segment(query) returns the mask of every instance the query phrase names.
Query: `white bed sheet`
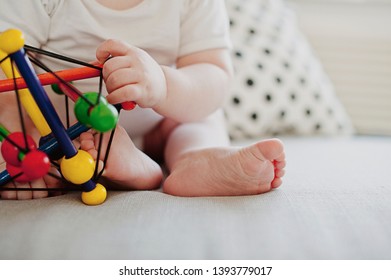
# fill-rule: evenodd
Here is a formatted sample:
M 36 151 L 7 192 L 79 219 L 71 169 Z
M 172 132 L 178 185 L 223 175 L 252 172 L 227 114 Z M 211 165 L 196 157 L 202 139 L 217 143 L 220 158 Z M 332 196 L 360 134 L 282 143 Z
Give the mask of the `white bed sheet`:
M 158 191 L 110 192 L 107 201 L 101 206 L 89 207 L 82 204 L 75 193 L 52 198 L 29 201 L 0 201 L 0 259 L 391 259 L 391 137 L 358 137 L 351 139 L 313 138 L 284 138 L 288 163 L 283 187 L 269 193 L 254 196 L 189 198 L 173 197 Z

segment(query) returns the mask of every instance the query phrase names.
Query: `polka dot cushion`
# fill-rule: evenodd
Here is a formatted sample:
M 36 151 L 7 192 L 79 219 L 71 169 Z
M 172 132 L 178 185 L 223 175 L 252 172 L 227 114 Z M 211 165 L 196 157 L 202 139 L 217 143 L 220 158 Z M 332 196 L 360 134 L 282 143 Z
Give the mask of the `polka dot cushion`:
M 225 110 L 229 132 L 232 139 L 241 139 L 272 135 L 292 134 L 297 135 L 334 135 L 351 134 L 353 129 L 349 118 L 335 94 L 334 90 L 320 63 L 312 51 L 308 43 L 298 29 L 294 15 L 285 5 L 283 1 L 277 0 L 226 0 L 230 21 L 233 46 L 233 61 L 235 69 L 235 77 L 229 97 L 225 105 Z

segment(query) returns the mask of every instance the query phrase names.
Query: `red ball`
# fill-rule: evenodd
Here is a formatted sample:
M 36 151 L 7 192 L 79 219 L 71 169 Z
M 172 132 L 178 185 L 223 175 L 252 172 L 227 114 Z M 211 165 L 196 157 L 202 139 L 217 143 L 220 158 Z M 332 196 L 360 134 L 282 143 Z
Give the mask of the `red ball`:
M 21 167 L 24 173 L 29 179 L 31 181 L 41 178 L 46 175 L 49 171 L 50 167 L 50 161 L 48 156 L 44 152 L 37 150 L 33 150 L 26 154 L 26 155 L 23 159 Z
M 1 146 L 1 152 L 3 157 L 6 162 L 14 166 L 20 166 L 21 162 L 19 158 L 20 151 L 18 147 L 11 143 L 14 143 L 20 147 L 20 148 L 25 149 L 27 148 L 27 150 L 32 150 L 36 149 L 36 145 L 34 141 L 31 136 L 27 135 L 26 134 L 26 138 L 22 132 L 16 132 L 9 134 L 6 139 L 5 138 Z M 25 138 L 26 140 L 27 138 L 27 146 L 26 144 Z
M 7 163 L 6 165 L 6 169 L 9 174 L 12 178 L 15 178 L 12 180 L 19 182 L 27 182 L 31 180 L 23 173 L 23 172 L 22 168 L 18 166 L 10 165 L 12 164 Z

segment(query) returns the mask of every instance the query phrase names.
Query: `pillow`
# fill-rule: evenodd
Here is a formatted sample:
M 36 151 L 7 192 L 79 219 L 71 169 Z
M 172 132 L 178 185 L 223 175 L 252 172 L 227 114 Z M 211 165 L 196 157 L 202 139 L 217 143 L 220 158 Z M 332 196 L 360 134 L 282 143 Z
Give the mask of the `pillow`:
M 353 128 L 349 117 L 337 97 L 330 81 L 308 43 L 299 30 L 294 15 L 281 0 L 226 0 L 227 9 L 230 20 L 233 48 L 232 52 L 235 75 L 231 91 L 224 107 L 227 120 L 228 129 L 232 139 L 240 139 L 274 135 L 335 135 L 352 134 Z

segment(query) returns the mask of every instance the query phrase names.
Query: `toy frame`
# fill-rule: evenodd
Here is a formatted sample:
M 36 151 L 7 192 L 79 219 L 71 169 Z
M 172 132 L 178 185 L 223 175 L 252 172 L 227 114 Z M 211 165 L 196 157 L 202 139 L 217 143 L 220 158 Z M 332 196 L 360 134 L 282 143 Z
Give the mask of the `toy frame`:
M 0 123 L 0 129 L 1 151 L 7 165 L 6 170 L 0 173 L 0 187 L 14 180 L 28 182 L 48 175 L 50 162 L 58 167 L 63 179 L 71 185 L 77 185 L 81 187 L 82 193 L 81 200 L 88 205 L 99 205 L 106 200 L 107 192 L 104 186 L 96 182 L 102 174 L 103 169 L 98 175 L 98 165 L 88 153 L 75 147 L 72 141 L 82 133 L 92 128 L 101 133 L 111 132 L 109 145 L 111 145 L 120 110 L 123 108 L 129 110 L 136 106 L 132 101 L 114 106 L 108 103 L 101 93 L 102 81 L 102 65 L 90 65 L 67 57 L 67 61 L 69 61 L 84 65 L 84 67 L 53 72 L 40 62 L 27 56 L 25 49 L 42 53 L 42 50 L 25 45 L 23 34 L 20 30 L 10 29 L 0 33 L 0 64 L 8 79 L 0 81 L 0 92 L 15 90 L 18 103 L 22 105 L 41 135 L 39 147 L 24 133 L 11 133 Z M 56 92 L 63 94 L 75 102 L 75 114 L 79 122 L 66 129 L 60 119 L 43 86 L 57 84 Z M 68 82 L 100 76 L 99 93 L 93 92 L 84 94 Z M 37 76 L 33 67 L 32 62 L 48 72 Z M 108 145 L 107 153 L 111 150 Z M 109 154 L 105 154 L 106 161 Z M 59 55 L 59 59 L 65 57 Z M 60 164 L 55 163 L 59 159 Z M 8 189 L 2 187 L 3 191 Z

